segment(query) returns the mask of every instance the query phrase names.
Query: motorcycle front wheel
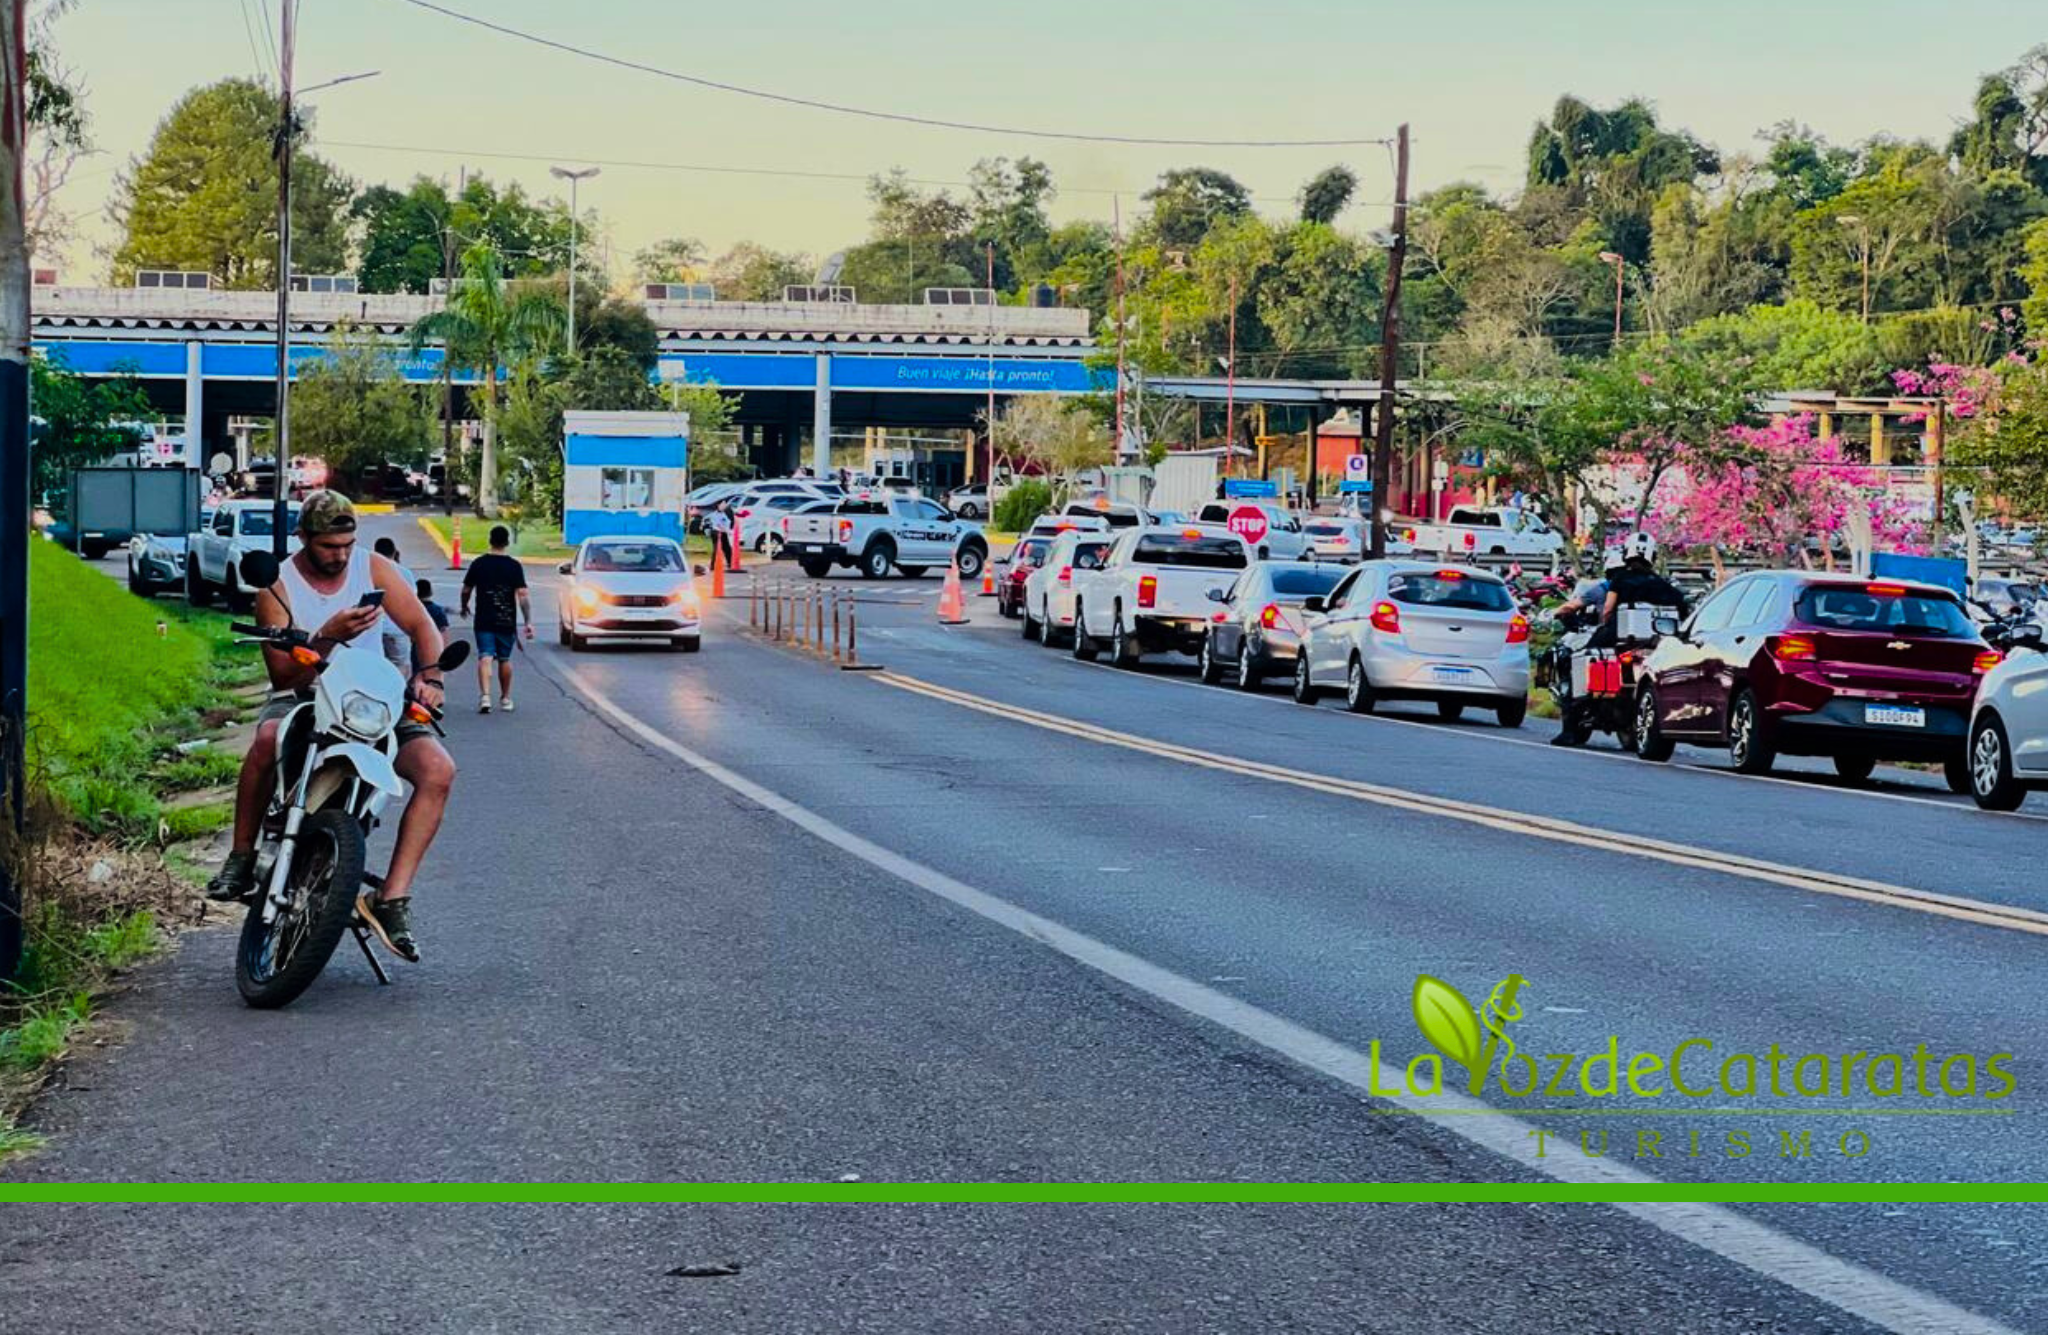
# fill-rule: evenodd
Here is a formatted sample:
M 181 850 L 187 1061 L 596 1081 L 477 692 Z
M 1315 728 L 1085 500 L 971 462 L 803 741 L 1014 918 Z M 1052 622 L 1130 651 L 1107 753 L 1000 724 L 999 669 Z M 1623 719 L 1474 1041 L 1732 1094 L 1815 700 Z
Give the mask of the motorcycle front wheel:
M 241 933 L 236 962 L 236 985 L 246 1003 L 255 1008 L 281 1008 L 296 999 L 322 971 L 352 918 L 363 875 L 366 850 L 364 832 L 348 812 L 330 809 L 312 815 L 302 823 L 287 884 L 291 902 L 266 924 L 262 897 L 250 906 Z

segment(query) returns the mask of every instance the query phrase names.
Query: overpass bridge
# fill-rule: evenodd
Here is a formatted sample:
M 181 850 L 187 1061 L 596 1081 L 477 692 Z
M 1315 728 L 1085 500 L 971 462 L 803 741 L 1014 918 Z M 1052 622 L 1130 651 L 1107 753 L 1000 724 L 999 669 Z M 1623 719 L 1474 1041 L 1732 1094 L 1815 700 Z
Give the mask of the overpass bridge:
M 756 466 L 784 472 L 804 460 L 830 468 L 826 443 L 858 426 L 973 430 L 992 390 L 999 399 L 1026 393 L 1083 394 L 1109 388 L 1109 379 L 1085 365 L 1094 351 L 1088 311 L 1018 307 L 644 301 L 660 335 L 658 377 L 665 382 L 712 385 L 738 396 L 741 440 Z M 227 446 L 227 417 L 275 414 L 276 295 L 269 292 L 38 286 L 32 300 L 33 345 L 84 375 L 136 374 L 158 411 L 199 424 L 192 448 L 196 462 Z M 390 342 L 400 375 L 416 384 L 438 383 L 444 370 L 442 349 L 405 350 L 413 323 L 444 303 L 440 295 L 296 293 L 292 294 L 290 373 L 320 358 L 335 327 L 347 321 Z M 456 369 L 450 379 L 467 395 L 481 380 L 472 369 Z

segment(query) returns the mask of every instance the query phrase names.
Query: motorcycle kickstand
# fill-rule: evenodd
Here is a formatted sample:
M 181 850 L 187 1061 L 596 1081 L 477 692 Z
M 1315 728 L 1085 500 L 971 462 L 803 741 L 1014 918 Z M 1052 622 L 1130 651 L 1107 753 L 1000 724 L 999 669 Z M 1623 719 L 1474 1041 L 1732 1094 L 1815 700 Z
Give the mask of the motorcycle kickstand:
M 370 946 L 367 931 L 360 913 L 351 920 L 350 931 L 380 986 L 389 986 L 391 980 Z M 366 872 L 363 876 L 363 883 L 374 890 L 383 888 L 383 878 L 373 873 Z

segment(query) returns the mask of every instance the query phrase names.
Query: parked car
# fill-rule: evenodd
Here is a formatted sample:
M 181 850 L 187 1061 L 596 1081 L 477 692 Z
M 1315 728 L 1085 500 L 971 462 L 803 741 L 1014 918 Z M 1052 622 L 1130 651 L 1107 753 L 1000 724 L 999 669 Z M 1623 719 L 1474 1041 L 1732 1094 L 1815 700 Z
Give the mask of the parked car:
M 962 518 L 971 519 L 985 519 L 991 511 L 987 484 L 975 483 L 961 486 L 945 494 L 943 499 L 946 507 Z
M 1074 620 L 1074 583 L 1077 573 L 1097 569 L 1115 538 L 1106 529 L 1068 528 L 1055 536 L 1042 564 L 1027 576 L 1023 593 L 1023 632 L 1026 638 L 1035 637 L 1048 647 L 1070 642 Z
M 184 592 L 190 534 L 137 534 L 128 542 L 127 579 L 129 589 L 140 596 L 148 597 L 165 592 Z M 202 508 L 199 522 L 202 530 L 209 527 L 213 521 L 214 507 Z
M 1255 543 L 1249 543 L 1256 559 L 1299 560 L 1308 554 L 1310 543 L 1301 520 L 1276 502 L 1236 500 L 1206 503 L 1197 511 L 1196 522 L 1228 527 L 1231 514 L 1239 508 L 1249 506 L 1263 512 L 1267 522 L 1266 532 Z
M 639 536 L 597 537 L 584 540 L 573 559 L 557 568 L 566 577 L 558 594 L 558 638 L 573 651 L 583 649 L 592 639 L 658 639 L 684 652 L 697 652 L 701 644 L 701 599 L 694 585 L 693 572 L 682 547 L 670 538 Z
M 237 605 L 251 601 L 258 590 L 245 584 L 240 575 L 240 559 L 247 551 L 272 548 L 274 540 L 274 500 L 230 500 L 214 510 L 210 524 L 191 535 L 187 542 L 186 593 L 189 604 L 203 608 L 217 596 Z M 287 512 L 287 545 L 295 545 L 299 503 L 290 501 Z
M 734 482 L 705 483 L 691 490 L 684 498 L 684 509 L 686 533 L 702 532 L 702 521 L 704 514 L 724 500 L 737 496 L 745 489 L 744 484 Z
M 1341 690 L 1347 709 L 1364 714 L 1388 699 L 1434 701 L 1442 718 L 1455 719 L 1471 706 L 1493 709 L 1502 728 L 1519 728 L 1525 719 L 1530 676 L 1529 625 L 1501 578 L 1478 569 L 1386 560 L 1365 562 L 1345 576 L 1329 596 L 1308 598 L 1303 607 L 1312 616 L 1295 662 L 1294 697 L 1311 705 L 1327 690 Z
M 1368 548 L 1363 522 L 1356 519 L 1337 517 L 1310 517 L 1303 524 L 1310 555 L 1318 560 L 1352 561 L 1362 559 Z
M 1031 574 L 1042 566 L 1055 541 L 1052 536 L 1028 534 L 1018 541 L 1004 562 L 995 581 L 998 614 L 1006 618 L 1017 618 L 1023 615 L 1025 585 Z
M 1971 795 L 1980 808 L 2008 812 L 2020 806 L 2029 790 L 2048 788 L 2048 649 L 2043 646 L 2048 633 L 2038 622 L 2014 627 L 2003 641 L 2005 658 L 1984 677 L 1977 693 L 1968 739 L 1967 758 Z
M 962 579 L 978 579 L 987 558 L 987 543 L 980 527 L 958 518 L 937 503 L 921 497 L 890 495 L 885 498 L 841 500 L 829 513 L 790 515 L 783 554 L 798 560 L 806 574 L 821 579 L 834 567 L 855 567 L 867 578 L 883 578 L 894 568 L 915 579 L 931 567 L 955 561 Z
M 1239 535 L 1218 526 L 1190 525 L 1183 528 L 1143 527 L 1124 531 L 1115 540 L 1098 568 L 1075 574 L 1074 657 L 1091 662 L 1105 646 L 1116 666 L 1135 666 L 1145 653 L 1174 652 L 1196 657 L 1206 637 L 1211 611 L 1210 591 L 1225 589 L 1251 562 L 1251 553 Z
M 1215 684 L 1231 674 L 1240 690 L 1255 690 L 1268 675 L 1291 670 L 1309 617 L 1304 609 L 1307 598 L 1329 595 L 1346 575 L 1344 566 L 1290 561 L 1261 561 L 1250 566 L 1220 597 L 1200 653 L 1200 677 L 1206 684 Z
M 1737 771 L 1766 773 L 1780 754 L 1828 756 L 1844 779 L 1865 780 L 1880 760 L 1940 762 L 1953 792 L 1971 791 L 1965 752 L 1972 700 L 2000 656 L 1980 636 L 1954 592 L 1934 585 L 1792 571 L 1767 571 L 1739 576 L 1707 599 L 1681 624 L 1667 621 L 1643 668 L 1638 696 L 1637 751 L 1647 759 L 1667 760 L 1675 742 L 1728 749 Z
M 733 498 L 731 512 L 738 540 L 746 550 L 765 553 L 778 549 L 788 534 L 782 520 L 807 505 L 828 499 L 813 492 L 757 489 L 752 487 Z

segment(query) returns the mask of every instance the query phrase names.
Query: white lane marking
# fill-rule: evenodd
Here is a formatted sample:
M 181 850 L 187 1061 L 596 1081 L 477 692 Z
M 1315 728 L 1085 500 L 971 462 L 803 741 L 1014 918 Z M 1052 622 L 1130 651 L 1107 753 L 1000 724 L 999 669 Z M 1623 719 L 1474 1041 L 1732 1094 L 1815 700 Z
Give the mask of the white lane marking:
M 1681 762 L 1667 767 L 1688 774 L 1710 776 L 1723 779 L 1774 784 L 1853 797 L 1910 803 L 1977 816 L 2048 822 L 2048 815 L 2025 812 L 1993 812 L 1975 808 L 1974 804 L 1909 794 L 1833 786 L 1782 775 L 1749 775 L 1707 765 Z M 1651 764 L 1625 751 L 1583 748 L 1554 748 L 1547 742 L 1511 735 L 1508 730 L 1449 727 L 1423 719 L 1381 714 L 1360 715 L 1317 708 L 1318 712 L 1353 723 L 1392 725 L 1420 729 L 1439 736 L 1453 736 L 1470 741 L 1526 747 L 1599 760 L 1645 765 Z M 1120 675 L 1247 701 L 1304 709 L 1287 696 L 1212 687 L 1184 678 L 1132 672 L 1102 662 L 1087 663 L 1067 657 L 1060 661 L 1085 670 L 1113 672 Z
M 1609 1159 L 1530 1158 L 1533 1126 L 1508 1116 L 1471 1115 L 1489 1109 L 1483 1101 L 1449 1092 L 1426 1098 L 1372 1094 L 1366 1053 L 1003 900 L 859 836 L 658 731 L 615 703 L 574 667 L 564 667 L 565 676 L 591 703 L 629 732 L 713 781 L 861 861 L 1131 987 L 1437 1126 L 1445 1132 L 1563 1183 L 1627 1186 L 1655 1185 L 1663 1181 Z M 1670 1202 L 1619 1203 L 1613 1207 L 1695 1246 L 1898 1335 L 1941 1331 L 1956 1335 L 2020 1335 L 2017 1331 L 1719 1206 Z

